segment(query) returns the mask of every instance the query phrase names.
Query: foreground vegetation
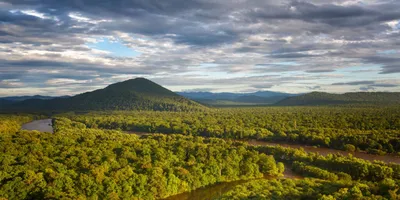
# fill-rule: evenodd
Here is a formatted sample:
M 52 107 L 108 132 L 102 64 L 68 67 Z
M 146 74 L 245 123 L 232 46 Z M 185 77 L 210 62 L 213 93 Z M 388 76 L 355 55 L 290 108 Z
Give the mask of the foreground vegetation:
M 365 151 L 373 154 L 400 153 L 400 107 L 396 106 L 386 107 L 373 107 L 285 107 L 231 108 L 210 110 L 205 112 L 124 112 L 102 113 L 98 112 L 81 115 L 68 114 L 63 115 L 75 121 L 83 123 L 88 127 L 106 129 L 118 129 L 126 131 L 146 132 L 153 133 L 157 132 L 164 133 L 176 133 L 188 135 L 236 139 L 252 139 L 268 141 L 296 143 L 337 149 L 349 151 Z
M 351 155 L 345 156 L 333 154 L 329 154 L 325 157 L 315 153 L 307 153 L 303 150 L 299 149 L 287 148 L 279 146 L 257 146 L 253 148 L 259 152 L 271 154 L 279 161 L 285 162 L 286 164 L 291 165 L 294 171 L 307 177 L 314 177 L 329 180 L 336 180 L 340 179 L 345 180 L 352 180 L 381 181 L 385 179 L 391 179 L 395 180 L 400 179 L 400 165 L 392 163 L 387 164 L 379 161 L 372 162 L 365 160 L 353 157 Z
M 287 107 L 210 109 L 202 112 L 157 112 L 153 111 L 115 112 L 96 112 L 83 114 L 67 113 L 58 115 L 53 122 L 55 134 L 19 130 L 21 124 L 40 117 L 31 115 L 0 115 L 0 198 L 16 199 L 160 199 L 202 187 L 229 181 L 249 180 L 216 197 L 220 199 L 398 199 L 400 195 L 400 165 L 377 161 L 373 162 L 349 156 L 331 154 L 324 156 L 314 153 L 308 153 L 301 149 L 296 149 L 279 146 L 248 146 L 242 139 L 251 139 L 305 144 L 354 151 L 364 151 L 377 154 L 398 154 L 400 150 L 400 107 L 387 107 L 381 108 L 373 107 Z M 276 179 L 283 176 L 285 166 L 305 180 Z M 153 134 L 140 137 L 134 134 L 127 134 L 119 130 L 154 133 L 158 132 L 167 134 Z
M 54 121 L 56 134 L 23 131 L 13 132 L 12 129 L 0 133 L 0 197 L 11 199 L 105 199 L 156 199 L 187 191 L 219 182 L 263 177 L 263 175 L 277 176 L 281 175 L 284 169 L 282 164 L 276 163 L 273 157 L 251 149 L 242 143 L 233 143 L 218 139 L 206 139 L 199 137 L 176 135 L 154 135 L 143 138 L 130 134 L 126 134 L 116 131 L 104 131 L 97 129 L 88 129 L 82 124 L 61 118 Z
M 0 115 L 0 133 L 14 133 L 20 130 L 21 124 L 29 122 L 36 118 L 38 118 L 36 115 L 36 117 L 32 115 Z
M 386 180 L 379 183 L 352 181 L 328 181 L 312 179 L 298 180 L 282 179 L 280 180 L 255 180 L 238 186 L 222 195 L 218 200 L 261 199 L 273 199 L 277 200 L 296 199 L 319 200 L 331 200 L 362 199 L 366 200 L 389 199 L 399 199 L 400 196 L 397 192 L 399 188 L 393 180 Z

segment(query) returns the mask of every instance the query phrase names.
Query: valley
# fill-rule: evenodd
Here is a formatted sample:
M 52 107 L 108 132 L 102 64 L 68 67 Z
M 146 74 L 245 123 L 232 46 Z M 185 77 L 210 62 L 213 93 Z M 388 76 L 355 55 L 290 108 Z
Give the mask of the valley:
M 171 92 L 146 80 L 140 79 L 116 84 L 101 90 L 70 97 L 50 99 L 22 100 L 2 110 L 0 129 L 0 182 L 0 197 L 11 199 L 85 198 L 90 199 L 249 199 L 322 199 L 326 198 L 351 199 L 362 197 L 366 199 L 396 199 L 399 194 L 400 172 L 400 106 L 392 103 L 384 105 L 375 100 L 370 103 L 343 104 L 331 105 L 331 100 L 325 106 L 285 106 L 207 107 Z M 78 105 L 76 99 L 87 100 Z M 63 102 L 55 109 L 54 102 Z M 78 109 L 87 105 L 87 109 Z M 44 106 L 30 109 L 37 105 Z M 133 94 L 122 97 L 126 93 Z

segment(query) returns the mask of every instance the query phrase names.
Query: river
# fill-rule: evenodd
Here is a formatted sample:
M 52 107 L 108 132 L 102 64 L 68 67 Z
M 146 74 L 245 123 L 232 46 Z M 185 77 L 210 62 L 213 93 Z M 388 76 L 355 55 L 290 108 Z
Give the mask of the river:
M 33 121 L 22 125 L 21 129 L 24 130 L 36 130 L 42 132 L 46 132 L 53 133 L 52 120 L 53 119 L 44 119 L 40 120 L 35 120 Z

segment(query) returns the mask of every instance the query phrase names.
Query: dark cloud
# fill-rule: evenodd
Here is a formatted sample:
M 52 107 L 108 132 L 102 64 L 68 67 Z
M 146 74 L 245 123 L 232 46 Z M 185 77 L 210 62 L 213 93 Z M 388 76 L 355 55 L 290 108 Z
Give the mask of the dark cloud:
M 276 84 L 270 83 L 266 83 L 268 84 L 255 84 L 250 86 L 257 89 L 267 89 L 271 88 Z
M 205 83 L 234 87 L 265 88 L 287 84 L 302 85 L 305 79 L 314 86 L 300 87 L 309 90 L 320 89 L 317 83 L 324 76 L 324 85 L 363 86 L 364 90 L 380 89 L 384 88 L 397 90 L 397 83 L 383 81 L 391 74 L 400 73 L 399 38 L 400 1 L 384 1 L 377 3 L 354 3 L 344 0 L 331 1 L 313 0 L 302 1 L 280 0 L 276 1 L 266 0 L 223 1 L 203 0 L 171 0 L 167 1 L 151 0 L 59 0 L 2 0 L 0 12 L 0 80 L 15 80 L 2 83 L 1 88 L 18 87 L 22 84 L 44 88 L 49 80 L 53 83 L 66 83 L 81 88 L 86 84 L 102 85 L 116 81 L 115 77 L 142 75 L 151 77 L 163 84 L 174 86 L 185 84 L 198 86 Z M 117 52 L 100 51 L 94 44 L 105 38 L 141 53 L 135 57 L 115 56 Z M 350 70 L 352 74 L 344 76 L 340 70 L 356 66 L 373 66 L 373 70 L 357 70 L 376 76 L 376 81 L 354 81 L 359 74 L 354 70 Z M 193 76 L 189 78 L 184 77 L 194 73 L 206 74 L 206 77 Z M 220 78 L 227 74 L 236 78 Z M 204 66 L 204 63 L 211 63 L 216 66 Z M 378 52 L 396 52 L 386 54 Z M 176 77 L 183 77 L 178 82 Z
M 391 84 L 380 83 L 376 84 L 372 84 L 371 86 L 376 87 L 397 87 L 400 85 L 396 84 Z
M 264 39 L 265 42 L 274 43 L 286 43 L 287 41 L 283 39 Z
M 331 85 L 368 85 L 373 84 L 376 82 L 374 81 L 354 81 L 354 82 L 338 83 L 334 83 Z
M 71 33 L 79 33 L 106 34 L 115 31 L 125 31 L 131 33 L 136 33 L 155 36 L 162 36 L 166 34 L 174 34 L 176 42 L 186 43 L 196 45 L 204 45 L 224 43 L 232 41 L 235 36 L 235 34 L 226 29 L 222 35 L 220 29 L 216 30 L 202 27 L 209 20 L 211 16 L 218 16 L 217 13 L 224 9 L 223 4 L 219 4 L 211 1 L 183 1 L 179 0 L 165 1 L 145 1 L 139 0 L 129 1 L 125 0 L 107 1 L 94 1 L 89 0 L 81 1 L 70 1 L 66 0 L 58 1 L 39 0 L 29 1 L 17 1 L 9 2 L 14 5 L 23 7 L 30 6 L 47 15 L 56 16 L 59 21 L 53 21 L 50 19 L 42 19 L 29 15 L 24 14 L 20 12 L 12 13 L 5 11 L 0 15 L 0 19 L 5 22 L 29 27 L 36 26 L 38 30 L 54 30 L 58 32 Z M 81 13 L 85 16 L 90 17 L 92 21 L 104 19 L 111 19 L 114 23 L 103 23 L 101 27 L 91 23 L 80 23 L 69 17 L 69 13 Z M 58 26 L 55 30 L 53 25 Z M 209 12 L 214 10 L 214 14 Z
M 321 86 L 308 86 L 306 87 L 310 90 L 320 90 L 321 88 Z
M 400 61 L 398 64 L 392 65 L 384 65 L 382 68 L 381 74 L 387 74 L 396 73 L 400 73 Z
M 389 11 L 379 10 L 379 7 L 375 7 L 367 8 L 359 6 L 343 6 L 331 4 L 327 4 L 317 5 L 312 3 L 301 1 L 291 1 L 288 5 L 284 6 L 271 7 L 267 8 L 252 9 L 249 13 L 250 16 L 261 20 L 281 19 L 289 20 L 287 19 L 302 20 L 315 23 L 324 23 L 332 26 L 343 27 L 348 27 L 363 26 L 384 21 L 394 20 L 400 18 L 400 11 L 391 9 Z M 393 6 L 397 6 L 400 4 L 396 2 L 391 2 Z
M 283 54 L 275 54 L 270 57 L 277 58 L 300 58 L 315 57 L 316 55 L 309 54 L 299 53 L 287 53 Z
M 10 79 L 4 79 L 6 80 L 1 80 L 0 83 L 0 88 L 20 88 L 24 86 L 24 84 L 18 80 Z
M 383 74 L 400 73 L 400 58 L 398 57 L 380 56 L 373 55 L 375 56 L 371 56 L 363 58 L 366 62 L 382 65 L 382 69 L 380 73 Z
M 377 89 L 375 88 L 394 88 L 399 86 L 399 84 L 389 83 L 381 83 L 374 81 L 353 81 L 355 82 L 338 83 L 334 83 L 331 85 L 340 86 L 344 86 L 349 85 L 347 86 L 352 86 L 365 85 L 361 87 L 359 89 L 362 91 L 372 91 Z
M 374 91 L 377 89 L 375 87 L 371 86 L 367 86 L 363 87 L 360 87 L 359 90 L 362 91 Z
M 42 0 L 25 1 L 21 0 L 13 0 L 9 2 L 16 6 L 30 6 L 48 15 L 57 16 L 63 22 L 62 26 L 69 27 L 68 24 L 72 23 L 67 13 L 74 12 L 81 13 L 96 20 L 101 18 L 118 19 L 113 23 L 106 23 L 103 28 L 96 31 L 104 32 L 111 30 L 121 30 L 138 33 L 154 35 L 175 34 L 177 42 L 182 42 L 197 45 L 203 45 L 227 43 L 239 38 L 243 32 L 238 32 L 237 27 L 261 20 L 300 20 L 313 23 L 324 23 L 333 26 L 343 26 L 347 27 L 364 26 L 400 18 L 400 11 L 393 9 L 384 12 L 380 7 L 372 6 L 368 8 L 357 6 L 342 6 L 331 4 L 315 4 L 307 2 L 298 1 L 275 3 L 268 1 L 260 1 L 248 2 L 242 1 L 228 2 L 222 2 L 203 0 L 185 1 L 181 0 L 163 1 L 151 0 L 147 1 L 137 0 L 130 1 L 126 0 L 102 1 L 87 0 L 83 1 L 72 1 L 64 0 L 60 1 Z M 25 17 L 33 21 L 39 20 L 28 16 L 19 15 L 12 17 L 1 17 L 11 21 L 20 18 L 19 22 L 23 22 Z M 265 39 L 265 41 L 283 43 L 287 41 L 280 39 Z M 84 29 L 96 32 L 94 24 Z M 396 6 L 400 3 L 391 2 L 392 6 Z M 79 31 L 79 28 L 69 30 Z
M 333 72 L 336 70 L 328 69 L 314 69 L 312 70 L 306 70 L 307 73 L 326 73 Z

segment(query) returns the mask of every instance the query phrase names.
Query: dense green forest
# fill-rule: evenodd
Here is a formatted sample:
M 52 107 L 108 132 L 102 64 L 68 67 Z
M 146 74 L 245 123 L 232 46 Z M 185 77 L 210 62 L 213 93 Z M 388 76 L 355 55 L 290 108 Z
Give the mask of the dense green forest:
M 55 134 L 24 131 L 16 131 L 12 128 L 0 133 L 0 197 L 11 199 L 106 199 L 157 199 L 219 182 L 257 178 L 267 175 L 272 176 L 280 176 L 284 169 L 282 164 L 276 163 L 273 156 L 258 152 L 239 142 L 231 142 L 219 139 L 177 135 L 154 135 L 141 138 L 132 134 L 126 134 L 116 131 L 85 128 L 83 124 L 63 118 L 59 118 L 54 121 Z M 8 120 L 13 121 L 18 124 L 26 120 L 15 117 L 8 117 Z
M 330 180 L 335 180 L 339 179 L 352 180 L 381 181 L 385 179 L 393 179 L 397 180 L 400 179 L 400 165 L 392 163 L 384 163 L 380 161 L 376 161 L 372 162 L 365 160 L 353 157 L 351 155 L 347 156 L 332 154 L 328 154 L 326 157 L 315 153 L 308 153 L 300 149 L 287 148 L 279 146 L 257 146 L 253 148 L 259 152 L 274 155 L 277 161 L 281 161 L 291 166 L 294 171 L 307 177 L 313 177 Z
M 373 106 L 371 107 L 271 107 L 215 109 L 202 112 L 110 112 L 103 113 L 97 112 L 80 115 L 69 113 L 63 115 L 75 121 L 83 123 L 88 127 L 106 129 L 118 129 L 126 131 L 170 133 L 199 136 L 239 139 L 253 139 L 266 141 L 285 142 L 311 145 L 351 151 L 365 151 L 373 154 L 400 153 L 400 107 L 396 106 L 382 107 Z
M 400 195 L 400 165 L 386 161 L 369 161 L 348 155 L 332 154 L 324 155 L 308 152 L 302 149 L 266 145 L 258 146 L 248 144 L 246 140 L 267 141 L 278 143 L 293 143 L 339 149 L 349 151 L 364 151 L 374 154 L 400 154 L 400 107 L 396 106 L 379 107 L 370 105 L 354 107 L 341 106 L 337 107 L 261 107 L 210 109 L 186 112 L 156 111 L 117 111 L 76 113 L 72 112 L 57 114 L 53 119 L 54 134 L 20 130 L 21 124 L 37 119 L 42 119 L 46 116 L 29 114 L 8 114 L 0 115 L 0 198 L 15 199 L 160 199 L 203 187 L 230 181 L 247 180 L 213 198 L 226 199 L 398 199 Z M 285 173 L 292 173 L 303 180 L 289 180 Z M 133 132 L 152 133 L 148 135 L 138 136 Z
M 260 200 L 274 199 L 275 200 L 300 199 L 309 200 L 339 200 L 362 199 L 366 200 L 389 199 L 399 199 L 400 197 L 399 193 L 396 193 L 399 188 L 393 180 L 386 180 L 379 183 L 352 181 L 328 181 L 312 179 L 299 180 L 283 179 L 277 180 L 255 180 L 238 186 L 222 195 L 218 200 L 243 200 L 247 199 Z
M 21 124 L 29 122 L 35 119 L 36 117 L 32 115 L 0 115 L 0 133 L 13 133 L 19 131 L 21 127 Z
M 303 95 L 291 97 L 282 100 L 276 103 L 276 105 L 284 106 L 315 105 L 331 105 L 348 104 L 352 105 L 356 104 L 362 104 L 385 105 L 389 104 L 398 105 L 400 102 L 400 92 L 359 92 L 339 94 L 334 94 L 322 92 L 312 92 Z
M 333 155 L 323 156 L 312 153 L 307 153 L 302 150 L 281 147 L 263 146 L 253 147 L 260 152 L 271 154 L 278 160 L 292 167 L 293 171 L 306 177 L 315 177 L 302 180 L 281 179 L 255 180 L 239 185 L 224 194 L 218 199 L 222 200 L 235 199 L 315 199 L 321 200 L 348 199 L 400 199 L 400 165 L 394 164 L 387 164 L 380 162 L 372 162 L 347 156 Z

